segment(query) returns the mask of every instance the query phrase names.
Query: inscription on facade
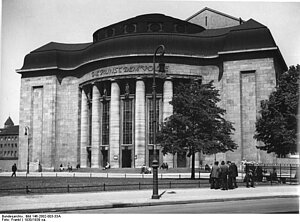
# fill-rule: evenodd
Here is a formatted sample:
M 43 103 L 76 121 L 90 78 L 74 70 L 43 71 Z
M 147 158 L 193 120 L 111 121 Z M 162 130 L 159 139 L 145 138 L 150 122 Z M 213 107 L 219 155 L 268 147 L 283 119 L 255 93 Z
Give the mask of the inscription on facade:
M 114 75 L 130 73 L 146 73 L 153 72 L 153 66 L 151 65 L 132 65 L 128 66 L 124 65 L 125 66 L 120 66 L 105 68 L 99 69 L 92 72 L 91 73 L 92 78 L 101 77 L 109 75 Z M 166 66 L 165 68 L 166 74 L 168 71 L 168 66 Z M 157 73 L 159 69 L 159 68 L 157 65 L 156 70 Z

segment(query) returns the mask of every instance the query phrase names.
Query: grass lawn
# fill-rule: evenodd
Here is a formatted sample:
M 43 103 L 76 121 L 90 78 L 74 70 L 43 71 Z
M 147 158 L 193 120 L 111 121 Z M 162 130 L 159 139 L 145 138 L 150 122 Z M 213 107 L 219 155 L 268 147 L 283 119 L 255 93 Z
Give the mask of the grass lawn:
M 127 190 L 152 189 L 152 178 L 97 178 L 75 177 L 18 177 L 14 178 L 8 177 L 0 177 L 0 182 L 1 186 L 0 191 L 0 195 L 11 195 L 26 194 L 26 186 L 30 190 L 29 194 L 54 193 L 79 192 L 111 191 Z M 202 180 L 197 179 L 193 180 L 189 179 L 159 179 L 159 189 L 180 188 L 187 188 L 208 187 L 209 185 L 208 180 Z

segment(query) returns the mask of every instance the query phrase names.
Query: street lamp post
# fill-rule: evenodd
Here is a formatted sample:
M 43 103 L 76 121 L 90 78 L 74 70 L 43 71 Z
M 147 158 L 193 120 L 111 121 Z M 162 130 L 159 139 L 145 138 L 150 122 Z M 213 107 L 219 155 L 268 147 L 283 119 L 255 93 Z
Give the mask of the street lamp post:
M 28 145 L 27 149 L 28 153 L 27 154 L 27 174 L 29 174 L 29 128 L 27 125 L 25 128 L 25 135 L 27 135 L 27 147 Z
M 157 52 L 161 49 L 161 51 L 160 56 L 163 57 L 165 52 L 165 48 L 164 45 L 159 45 L 156 49 L 153 58 L 153 83 L 152 87 L 153 91 L 152 93 L 153 107 L 153 154 L 154 156 L 152 164 L 153 172 L 153 190 L 152 199 L 159 199 L 160 197 L 158 194 L 158 162 L 157 158 L 156 139 L 156 91 L 155 72 L 155 61 Z M 161 63 L 159 65 L 159 72 L 164 72 L 164 65 L 165 64 Z

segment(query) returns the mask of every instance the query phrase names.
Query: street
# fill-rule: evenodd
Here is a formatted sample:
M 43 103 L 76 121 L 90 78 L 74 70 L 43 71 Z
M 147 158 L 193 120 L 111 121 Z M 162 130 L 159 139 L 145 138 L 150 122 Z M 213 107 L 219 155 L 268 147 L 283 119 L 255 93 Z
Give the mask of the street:
M 273 198 L 269 199 L 249 200 L 230 201 L 220 202 L 201 203 L 191 204 L 185 204 L 163 205 L 159 206 L 139 207 L 121 208 L 101 209 L 77 211 L 55 212 L 63 214 L 67 213 L 86 214 L 150 214 L 226 214 L 230 213 L 237 214 L 241 213 L 254 214 L 277 213 L 299 213 L 299 198 Z

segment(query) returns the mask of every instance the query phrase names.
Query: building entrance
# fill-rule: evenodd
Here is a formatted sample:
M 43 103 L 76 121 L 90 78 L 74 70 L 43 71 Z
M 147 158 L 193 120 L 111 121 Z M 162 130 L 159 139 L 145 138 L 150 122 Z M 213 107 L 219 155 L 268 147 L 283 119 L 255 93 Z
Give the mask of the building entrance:
M 184 153 L 177 153 L 177 167 L 180 168 L 185 168 L 187 164 L 186 161 L 187 163 L 186 158 L 186 152 L 182 152 Z
M 122 150 L 122 168 L 131 168 L 132 156 L 132 150 L 124 149 L 126 150 Z
M 102 163 L 102 167 L 105 167 L 107 162 L 108 162 L 108 150 L 101 150 L 102 156 L 102 161 L 103 159 Z
M 87 167 L 91 167 L 91 150 L 89 146 L 87 149 Z

